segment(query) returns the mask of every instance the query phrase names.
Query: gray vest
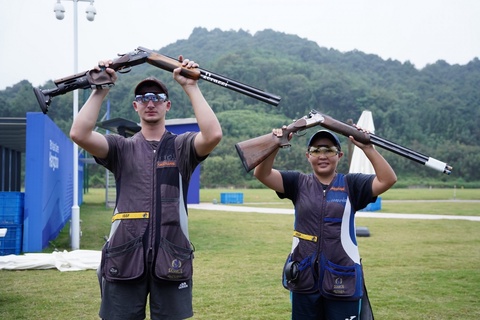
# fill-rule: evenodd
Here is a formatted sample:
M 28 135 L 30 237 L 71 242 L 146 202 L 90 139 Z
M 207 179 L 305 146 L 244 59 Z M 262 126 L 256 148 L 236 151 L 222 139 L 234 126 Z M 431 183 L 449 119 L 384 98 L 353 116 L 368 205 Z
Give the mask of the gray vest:
M 355 211 L 351 205 L 346 180 L 344 174 L 337 174 L 333 182 L 324 191 L 318 180 L 312 175 L 300 175 L 298 183 L 299 188 L 295 205 L 295 226 L 292 249 L 287 259 L 284 269 L 283 283 L 286 288 L 295 292 L 306 293 L 320 292 L 323 296 L 336 299 L 357 300 L 363 295 L 363 274 L 356 240 L 354 218 Z

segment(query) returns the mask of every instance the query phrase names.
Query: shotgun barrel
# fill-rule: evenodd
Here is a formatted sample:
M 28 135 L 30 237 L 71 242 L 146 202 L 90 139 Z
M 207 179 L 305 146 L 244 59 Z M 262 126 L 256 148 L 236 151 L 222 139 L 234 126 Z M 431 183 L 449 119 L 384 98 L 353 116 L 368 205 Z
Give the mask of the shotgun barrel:
M 420 153 L 370 133 L 366 133 L 358 129 L 354 126 L 334 119 L 313 109 L 308 115 L 283 128 L 284 131 L 282 136 L 278 137 L 273 134 L 268 134 L 240 142 L 235 145 L 238 154 L 246 171 L 250 171 L 263 161 L 278 148 L 291 146 L 287 139 L 289 134 L 319 125 L 347 137 L 352 136 L 358 141 L 364 143 L 370 143 L 433 169 L 449 175 L 454 168 L 446 163 Z

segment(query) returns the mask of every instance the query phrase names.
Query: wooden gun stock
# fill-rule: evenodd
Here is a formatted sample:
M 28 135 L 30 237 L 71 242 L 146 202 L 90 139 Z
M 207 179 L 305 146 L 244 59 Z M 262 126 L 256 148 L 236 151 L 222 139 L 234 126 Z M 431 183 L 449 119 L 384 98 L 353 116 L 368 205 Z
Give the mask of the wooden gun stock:
M 246 171 L 248 172 L 250 171 L 263 161 L 276 150 L 281 147 L 281 140 L 276 136 L 272 133 L 258 137 L 254 138 L 241 142 L 237 143 L 235 146 L 238 154 Z
M 277 136 L 272 133 L 264 135 L 241 142 L 237 143 L 235 146 L 238 154 L 246 171 L 250 171 L 263 161 L 275 151 L 280 148 L 290 147 L 290 144 L 288 138 L 290 134 L 317 124 L 314 122 L 309 122 L 306 117 L 304 117 L 295 121 L 291 124 L 282 128 L 283 132 L 282 136 Z

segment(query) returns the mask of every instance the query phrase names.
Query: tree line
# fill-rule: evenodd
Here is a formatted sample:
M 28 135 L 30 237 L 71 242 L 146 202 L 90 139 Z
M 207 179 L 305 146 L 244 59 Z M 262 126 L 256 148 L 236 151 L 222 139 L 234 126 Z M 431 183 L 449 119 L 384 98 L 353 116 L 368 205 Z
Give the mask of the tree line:
M 156 51 L 174 58 L 181 54 L 200 63 L 201 68 L 283 97 L 280 104 L 276 107 L 210 83 L 199 81 L 202 91 L 219 118 L 224 132 L 224 139 L 202 166 L 201 183 L 203 187 L 260 187 L 250 172 L 246 173 L 234 148 L 235 143 L 271 132 L 272 128 L 288 124 L 315 109 L 340 121 L 357 121 L 364 109 L 372 112 L 377 136 L 453 165 L 454 169 L 451 176 L 442 174 L 387 151 L 378 149 L 392 165 L 399 178 L 398 186 L 421 185 L 448 186 L 474 186 L 480 184 L 480 173 L 477 169 L 480 158 L 480 128 L 477 123 L 480 118 L 480 62 L 477 57 L 465 65 L 452 65 L 440 60 L 419 70 L 412 63 L 393 60 L 383 60 L 379 56 L 358 51 L 344 52 L 326 48 L 306 39 L 268 29 L 252 34 L 245 31 L 225 31 L 196 28 L 188 39 L 178 41 Z M 194 117 L 190 105 L 182 90 L 174 81 L 171 74 L 147 64 L 134 67 L 128 74 L 120 74 L 116 86 L 109 92 L 110 118 L 123 118 L 138 122 L 138 118 L 131 105 L 135 84 L 147 76 L 156 76 L 168 85 L 172 106 L 169 119 Z M 0 92 L 0 111 L 3 117 L 24 117 L 27 112 L 40 112 L 29 81 L 24 80 Z M 295 137 L 290 148 L 281 150 L 274 166 L 284 169 L 309 170 L 304 154 L 307 138 L 317 129 L 311 128 L 303 136 Z M 72 92 L 53 98 L 48 115 L 67 135 L 72 121 Z M 90 168 L 90 184 L 102 184 L 104 171 Z M 88 97 L 90 90 L 80 90 L 80 107 Z M 339 167 L 340 171 L 348 171 L 348 153 Z M 55 86 L 51 80 L 40 87 L 48 90 Z M 348 143 L 346 137 L 340 137 L 346 151 Z M 53 75 L 56 79 L 68 75 Z M 101 113 L 107 112 L 105 103 Z

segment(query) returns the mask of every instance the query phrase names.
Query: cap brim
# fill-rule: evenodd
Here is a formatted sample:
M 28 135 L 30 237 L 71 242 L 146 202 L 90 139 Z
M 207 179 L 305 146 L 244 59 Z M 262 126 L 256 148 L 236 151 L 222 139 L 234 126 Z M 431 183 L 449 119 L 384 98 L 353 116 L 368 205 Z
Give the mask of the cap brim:
M 147 93 L 164 93 L 168 96 L 168 91 L 165 85 L 157 79 L 152 77 L 151 77 L 139 82 L 134 91 L 134 95 L 139 95 Z
M 313 135 L 311 137 L 308 142 L 307 147 L 311 146 L 313 141 L 323 138 L 325 138 L 329 140 L 340 150 L 341 150 L 341 146 L 340 141 L 336 135 L 329 131 L 325 130 L 319 130 Z

